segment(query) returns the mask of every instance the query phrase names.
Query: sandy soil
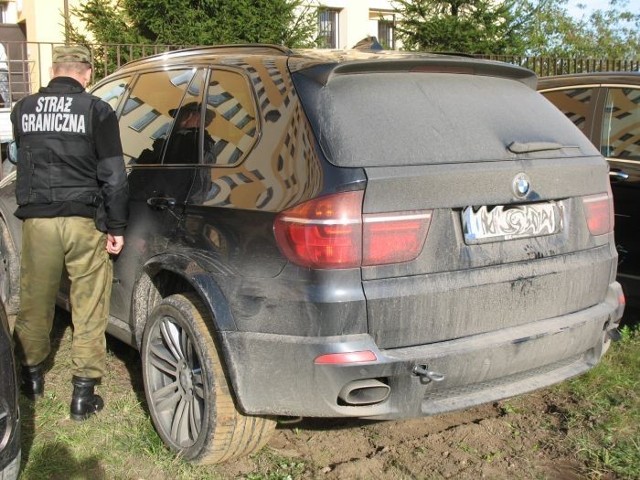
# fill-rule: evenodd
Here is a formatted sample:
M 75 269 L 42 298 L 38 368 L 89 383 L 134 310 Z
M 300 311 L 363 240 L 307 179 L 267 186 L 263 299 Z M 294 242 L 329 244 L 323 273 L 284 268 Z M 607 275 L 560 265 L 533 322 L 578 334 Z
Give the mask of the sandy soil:
M 439 478 L 466 479 L 486 478 L 493 479 L 558 479 L 569 480 L 586 478 L 583 466 L 565 444 L 567 427 L 564 423 L 564 406 L 568 400 L 546 390 L 513 399 L 458 412 L 424 418 L 401 421 L 371 422 L 352 420 L 331 420 L 307 419 L 295 424 L 281 425 L 267 447 L 276 455 L 294 462 L 304 462 L 304 471 L 297 478 L 312 479 L 416 479 Z M 216 467 L 217 471 L 230 478 L 239 478 L 255 471 L 257 465 L 254 459 L 242 459 L 233 463 Z

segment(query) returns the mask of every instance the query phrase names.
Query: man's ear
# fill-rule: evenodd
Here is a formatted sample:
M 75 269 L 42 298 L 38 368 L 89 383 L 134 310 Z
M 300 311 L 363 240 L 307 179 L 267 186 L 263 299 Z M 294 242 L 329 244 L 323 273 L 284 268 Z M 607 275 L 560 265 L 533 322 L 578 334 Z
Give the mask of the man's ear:
M 92 70 L 90 67 L 88 70 L 86 70 L 84 78 L 85 79 L 84 86 L 85 87 L 89 84 L 91 80 Z

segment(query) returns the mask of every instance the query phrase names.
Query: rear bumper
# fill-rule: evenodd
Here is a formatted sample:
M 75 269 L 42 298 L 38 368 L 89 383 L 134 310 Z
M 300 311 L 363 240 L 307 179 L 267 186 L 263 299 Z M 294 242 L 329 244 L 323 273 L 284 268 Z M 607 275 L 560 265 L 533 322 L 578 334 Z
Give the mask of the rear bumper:
M 229 362 L 231 378 L 240 407 L 245 413 L 300 416 L 391 418 L 414 417 L 454 410 L 509 397 L 553 384 L 586 371 L 596 364 L 608 346 L 608 330 L 616 328 L 624 310 L 620 302 L 621 286 L 616 281 L 610 285 L 605 301 L 588 309 L 559 317 L 438 343 L 403 348 L 380 350 L 368 334 L 327 337 L 301 337 L 240 332 L 221 332 L 225 352 L 234 352 Z M 348 405 L 338 395 L 348 385 L 361 380 L 374 380 L 389 387 L 389 394 L 383 401 L 365 405 Z M 364 350 L 373 351 L 378 359 L 374 362 L 337 365 L 316 365 L 313 359 L 323 354 Z M 442 381 L 430 381 L 413 373 L 417 366 L 443 375 Z

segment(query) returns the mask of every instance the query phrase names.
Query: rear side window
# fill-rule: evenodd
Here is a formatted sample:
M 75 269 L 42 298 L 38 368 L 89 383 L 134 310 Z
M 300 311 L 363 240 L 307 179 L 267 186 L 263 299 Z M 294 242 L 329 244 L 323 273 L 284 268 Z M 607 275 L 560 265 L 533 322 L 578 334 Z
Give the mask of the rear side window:
M 579 128 L 586 134 L 588 133 L 587 128 L 587 120 L 589 117 L 590 105 L 594 96 L 594 88 L 572 88 L 572 89 L 544 92 L 543 95 L 547 98 L 558 108 Z
M 640 160 L 640 89 L 630 88 L 609 88 L 607 95 L 603 119 L 601 143 L 601 153 L 606 157 L 623 159 Z
M 239 163 L 246 155 L 254 144 L 257 138 L 257 127 L 255 102 L 247 81 L 243 76 L 237 73 L 220 69 L 212 69 L 207 88 L 207 110 L 214 113 L 212 120 L 206 125 L 204 163 L 228 166 Z M 212 152 L 206 146 L 211 139 L 214 143 Z

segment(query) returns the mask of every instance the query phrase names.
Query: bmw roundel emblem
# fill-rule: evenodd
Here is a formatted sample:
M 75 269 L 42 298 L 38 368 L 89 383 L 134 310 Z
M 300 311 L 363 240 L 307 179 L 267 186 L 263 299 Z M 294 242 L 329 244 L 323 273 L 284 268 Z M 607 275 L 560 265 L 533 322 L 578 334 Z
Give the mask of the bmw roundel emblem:
M 526 197 L 529 192 L 531 187 L 531 183 L 529 177 L 524 173 L 518 173 L 514 178 L 512 186 L 515 195 L 522 198 Z

